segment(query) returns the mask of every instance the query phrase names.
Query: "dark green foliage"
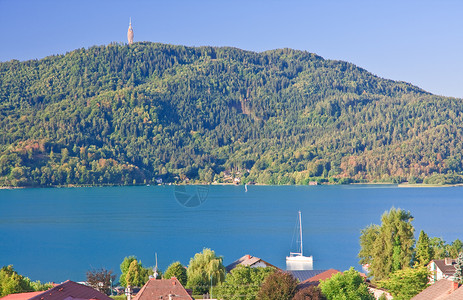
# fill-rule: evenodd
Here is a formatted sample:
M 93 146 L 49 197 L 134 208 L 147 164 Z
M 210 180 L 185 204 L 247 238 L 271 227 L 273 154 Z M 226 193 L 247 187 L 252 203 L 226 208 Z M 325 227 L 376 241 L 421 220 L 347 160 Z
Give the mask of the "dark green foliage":
M 330 279 L 322 280 L 319 286 L 324 296 L 329 300 L 371 300 L 375 299 L 373 295 L 369 292 L 368 287 L 363 277 L 352 267 L 350 269 L 342 273 L 338 273 L 333 275 Z
M 166 270 L 163 276 L 165 279 L 169 279 L 173 277 L 176 277 L 183 286 L 186 286 L 187 282 L 187 271 L 186 269 L 179 261 L 172 263 Z
M 174 46 L 154 43 L 137 43 L 130 46 L 115 44 L 76 50 L 65 54 L 24 62 L 14 61 L 0 63 L 0 186 L 30 186 L 116 184 L 145 184 L 159 177 L 165 182 L 185 181 L 194 182 L 230 181 L 239 176 L 243 182 L 257 182 L 274 184 L 306 184 L 310 181 L 347 183 L 351 181 L 384 181 L 395 182 L 456 183 L 462 181 L 463 128 L 463 100 L 435 96 L 409 84 L 382 79 L 352 64 L 328 60 L 307 52 L 285 49 L 255 53 L 232 48 Z
M 297 286 L 297 280 L 293 276 L 288 273 L 279 271 L 272 274 L 267 277 L 264 281 L 257 295 L 256 299 L 263 300 L 288 300 L 292 299 L 295 294 Z
M 230 273 L 226 275 L 226 280 L 216 288 L 213 296 L 218 299 L 239 300 L 252 300 L 257 299 L 256 297 L 265 279 L 271 274 L 275 272 L 275 269 L 270 267 L 264 268 L 259 267 L 257 268 L 253 268 L 246 266 L 239 265 L 230 272 Z

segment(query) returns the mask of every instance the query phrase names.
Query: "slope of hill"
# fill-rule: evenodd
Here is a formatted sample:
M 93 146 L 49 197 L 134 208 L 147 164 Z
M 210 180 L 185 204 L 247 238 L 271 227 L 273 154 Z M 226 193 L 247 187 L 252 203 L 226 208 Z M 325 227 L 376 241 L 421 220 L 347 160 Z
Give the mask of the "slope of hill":
M 166 182 L 226 182 L 240 177 L 242 183 L 250 181 L 273 184 L 305 184 L 312 180 L 336 182 L 367 181 L 450 183 L 460 182 L 462 171 L 462 120 L 463 102 L 459 99 L 435 96 L 407 83 L 382 79 L 348 62 L 327 60 L 310 53 L 288 49 L 280 49 L 258 53 L 229 48 L 175 46 L 155 43 L 137 43 L 130 46 L 115 44 L 76 50 L 66 54 L 25 62 L 13 61 L 0 63 L 0 186 L 41 186 L 75 184 L 133 184 L 150 183 L 160 177 Z

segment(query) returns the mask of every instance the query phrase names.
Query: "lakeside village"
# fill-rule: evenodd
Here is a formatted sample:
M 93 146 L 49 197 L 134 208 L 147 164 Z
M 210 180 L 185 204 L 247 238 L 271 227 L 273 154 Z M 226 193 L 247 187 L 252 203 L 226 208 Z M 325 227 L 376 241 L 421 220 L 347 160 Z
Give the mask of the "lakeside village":
M 301 211 L 298 217 L 297 252 L 292 252 L 286 258 L 286 270 L 281 269 L 263 259 L 247 254 L 227 266 L 223 266 L 223 257 L 217 256 L 213 250 L 205 248 L 191 259 L 187 268 L 179 262 L 174 262 L 162 273 L 157 267 L 157 255 L 155 268 L 145 268 L 135 256 L 126 257 L 120 265 L 121 273 L 118 284 L 114 272 L 103 269 L 87 271 L 87 281 L 78 283 L 69 280 L 59 284 L 33 282 L 17 273 L 12 266 L 6 266 L 0 269 L 0 300 L 117 300 L 200 299 L 273 299 L 277 300 L 328 299 L 369 299 L 412 299 L 416 300 L 440 299 L 447 300 L 463 298 L 463 243 L 458 239 L 448 244 L 440 238 L 431 238 L 422 230 L 415 246 L 414 231 L 411 222 L 413 218 L 410 213 L 400 209 L 392 208 L 381 216 L 381 225 L 372 224 L 361 230 L 359 258 L 365 273 L 359 272 L 352 267 L 348 270 L 342 272 L 333 268 L 325 270 L 315 269 L 313 256 L 304 256 L 303 248 Z

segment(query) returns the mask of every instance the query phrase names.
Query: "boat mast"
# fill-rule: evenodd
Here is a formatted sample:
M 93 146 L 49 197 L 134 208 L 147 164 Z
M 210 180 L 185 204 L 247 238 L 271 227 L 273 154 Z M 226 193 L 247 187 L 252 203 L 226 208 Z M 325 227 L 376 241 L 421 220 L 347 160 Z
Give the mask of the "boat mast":
M 299 211 L 299 216 L 300 232 L 300 245 L 301 257 L 303 254 L 303 247 L 302 232 L 302 228 L 301 215 L 301 211 Z

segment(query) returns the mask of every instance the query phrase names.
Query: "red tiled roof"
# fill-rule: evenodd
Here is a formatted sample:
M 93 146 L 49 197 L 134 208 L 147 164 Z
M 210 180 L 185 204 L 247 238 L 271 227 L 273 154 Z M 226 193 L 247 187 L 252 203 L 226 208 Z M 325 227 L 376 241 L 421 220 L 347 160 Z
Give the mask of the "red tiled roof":
M 463 286 L 460 287 L 449 295 L 445 300 L 459 300 L 463 299 Z
M 71 281 L 68 281 L 56 286 L 49 290 L 33 297 L 29 298 L 29 300 L 59 300 L 88 299 L 109 300 L 113 300 L 110 297 L 96 290 L 91 287 L 87 286 Z
M 304 288 L 307 287 L 311 285 L 318 285 L 320 281 L 321 280 L 325 280 L 331 278 L 334 274 L 341 273 L 340 271 L 333 269 L 329 269 L 306 280 L 298 284 L 299 289 L 300 288 Z
M 169 299 L 169 294 L 174 295 L 174 299 L 186 299 L 191 300 L 193 299 L 188 293 L 177 279 L 174 277 L 170 279 L 150 279 L 142 288 L 132 300 L 146 300 Z
M 10 294 L 6 296 L 0 298 L 0 300 L 26 300 L 31 298 L 35 296 L 43 293 L 43 291 L 38 291 L 40 292 L 32 292 L 20 293 Z
M 446 279 L 442 279 L 428 287 L 417 295 L 412 298 L 412 300 L 427 300 L 431 299 L 438 300 L 442 300 L 447 299 L 447 298 L 455 289 L 454 284 L 455 283 L 451 281 Z

